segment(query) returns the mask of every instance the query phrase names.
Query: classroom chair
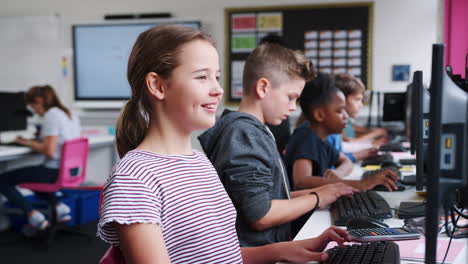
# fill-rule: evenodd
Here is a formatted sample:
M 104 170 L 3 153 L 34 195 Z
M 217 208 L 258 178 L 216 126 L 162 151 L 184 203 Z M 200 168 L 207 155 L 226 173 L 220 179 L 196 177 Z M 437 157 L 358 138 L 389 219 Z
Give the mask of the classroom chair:
M 57 213 L 55 209 L 60 199 L 56 197 L 55 193 L 63 188 L 77 187 L 85 180 L 88 153 L 89 147 L 87 138 L 72 139 L 74 140 L 65 141 L 62 147 L 58 180 L 54 183 L 26 183 L 19 185 L 22 188 L 29 189 L 40 194 L 40 196 L 46 198 L 48 202 L 49 220 L 51 225 L 47 231 L 46 240 L 47 238 L 47 246 L 53 241 L 58 231 L 64 231 L 68 233 L 76 234 L 86 236 L 89 240 L 93 239 L 91 235 L 69 227 L 64 223 L 57 223 Z

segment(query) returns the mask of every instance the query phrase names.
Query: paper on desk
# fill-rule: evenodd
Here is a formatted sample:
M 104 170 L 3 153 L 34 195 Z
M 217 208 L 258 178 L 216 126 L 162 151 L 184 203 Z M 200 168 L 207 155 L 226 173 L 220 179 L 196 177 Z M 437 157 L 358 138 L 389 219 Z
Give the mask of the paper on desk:
M 401 259 L 412 260 L 424 260 L 425 254 L 425 240 L 423 236 L 419 240 L 415 240 L 395 241 L 399 246 L 400 256 Z M 459 240 L 452 240 L 451 246 L 446 259 L 446 262 L 454 262 L 457 258 L 462 252 L 466 245 L 466 242 Z M 442 261 L 446 251 L 448 244 L 448 239 L 444 238 L 439 238 L 437 245 L 437 261 Z

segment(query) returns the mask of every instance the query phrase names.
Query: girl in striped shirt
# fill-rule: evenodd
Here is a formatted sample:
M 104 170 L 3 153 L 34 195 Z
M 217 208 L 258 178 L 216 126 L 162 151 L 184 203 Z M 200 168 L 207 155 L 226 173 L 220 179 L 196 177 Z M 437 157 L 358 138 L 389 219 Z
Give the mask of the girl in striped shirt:
M 218 55 L 211 37 L 197 30 L 175 25 L 165 25 L 147 30 L 138 37 L 129 58 L 127 75 L 133 95 L 123 110 L 117 126 L 117 148 L 121 158 L 104 188 L 98 232 L 99 237 L 112 245 L 111 250 L 102 258 L 101 263 L 273 263 L 277 261 L 303 262 L 311 260 L 326 260 L 327 254 L 321 252 L 330 241 L 336 241 L 340 244 L 350 239 L 344 230 L 332 226 L 317 238 L 305 240 L 278 243 L 260 247 L 240 248 L 235 228 L 236 211 L 222 185 L 216 171 L 203 153 L 191 149 L 191 131 L 210 128 L 215 122 L 215 114 L 223 92 L 219 84 L 220 71 Z

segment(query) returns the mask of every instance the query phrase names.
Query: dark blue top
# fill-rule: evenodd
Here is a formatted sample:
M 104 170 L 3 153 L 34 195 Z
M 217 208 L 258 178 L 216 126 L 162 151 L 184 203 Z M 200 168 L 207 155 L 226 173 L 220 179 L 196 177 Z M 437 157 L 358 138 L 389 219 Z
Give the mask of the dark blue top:
M 296 129 L 290 139 L 286 148 L 286 155 L 285 159 L 286 167 L 291 180 L 292 178 L 292 169 L 295 161 L 299 159 L 307 159 L 313 161 L 313 167 L 312 176 L 323 176 L 324 172 L 336 164 L 339 158 L 339 152 L 327 142 L 320 139 L 316 132 L 311 129 L 308 122 L 304 122 L 300 127 Z

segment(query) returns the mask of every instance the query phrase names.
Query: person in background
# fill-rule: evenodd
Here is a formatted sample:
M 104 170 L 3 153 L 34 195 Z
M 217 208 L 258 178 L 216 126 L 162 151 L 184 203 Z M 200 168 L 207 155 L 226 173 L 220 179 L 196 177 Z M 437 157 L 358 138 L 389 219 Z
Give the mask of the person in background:
M 22 183 L 53 183 L 58 179 L 61 150 L 62 146 L 65 141 L 80 137 L 80 123 L 78 117 L 72 114 L 69 109 L 62 104 L 54 89 L 48 85 L 42 86 L 35 86 L 29 89 L 25 94 L 27 103 L 34 111 L 37 114 L 43 118 L 42 128 L 38 139 L 27 139 L 20 137 L 16 138 L 16 143 L 30 148 L 34 151 L 43 154 L 45 159 L 43 164 L 35 166 L 30 166 L 10 171 L 0 174 L 0 194 L 2 194 L 12 203 L 20 208 L 27 216 L 29 233 L 32 229 L 38 231 L 44 230 L 48 227 L 49 223 L 45 216 L 39 211 L 33 208 L 31 204 L 26 200 L 16 188 L 16 186 Z M 60 201 L 56 208 L 59 222 L 70 220 L 70 208 Z
M 345 110 L 346 106 L 344 94 L 336 86 L 332 77 L 327 74 L 320 73 L 314 80 L 307 82 L 304 89 L 301 94 L 299 99 L 302 110 L 307 121 L 294 131 L 286 150 L 286 167 L 293 179 L 293 186 L 297 189 L 313 188 L 332 183 L 340 182 L 354 187 L 360 190 L 367 190 L 372 188 L 377 185 L 385 185 L 388 190 L 397 189 L 396 182 L 399 178 L 392 170 L 387 170 L 383 171 L 363 180 L 348 180 L 342 179 L 349 171 L 353 166 L 349 159 L 335 149 L 325 140 L 327 136 L 341 132 L 346 124 L 347 114 Z M 330 166 L 336 166 L 336 170 L 330 170 Z
M 344 142 L 355 142 L 359 143 L 364 142 L 371 142 L 374 147 L 378 147 L 388 142 L 388 137 L 387 130 L 383 128 L 367 128 L 354 124 L 353 122 L 357 117 L 363 106 L 363 103 L 365 88 L 364 84 L 357 78 L 348 73 L 344 73 L 335 75 L 336 85 L 343 93 L 346 99 L 346 111 L 349 116 L 346 126 L 342 133 Z M 365 151 L 358 153 L 353 153 L 358 160 L 364 159 L 370 156 L 375 155 L 375 151 Z
M 312 63 L 300 52 L 289 49 L 277 44 L 265 43 L 258 46 L 247 58 L 243 73 L 243 94 L 238 112 L 225 110 L 214 126 L 203 133 L 199 138 L 202 147 L 216 169 L 238 213 L 236 226 L 241 246 L 261 246 L 283 241 L 288 241 L 297 229 L 291 232 L 291 222 L 319 207 L 323 208 L 335 201 L 339 196 L 351 194 L 355 189 L 343 184 L 333 184 L 316 189 L 291 192 L 288 177 L 285 170 L 282 158 L 276 147 L 275 140 L 271 132 L 265 124 L 279 125 L 296 107 L 296 100 L 304 87 L 305 81 L 313 77 Z
M 347 232 L 333 226 L 316 238 L 299 241 L 272 244 L 261 247 L 240 248 L 235 226 L 236 212 L 213 166 L 203 153 L 193 150 L 190 138 L 193 131 L 211 127 L 215 122 L 216 110 L 223 93 L 219 83 L 220 73 L 219 58 L 211 37 L 198 30 L 177 25 L 166 25 L 148 29 L 139 35 L 130 54 L 127 75 L 133 95 L 124 108 L 118 122 L 116 140 L 120 159 L 104 187 L 98 229 L 98 235 L 112 246 L 102 259 L 101 263 L 153 263 L 274 263 L 278 261 L 302 262 L 327 259 L 327 254 L 321 252 L 330 241 L 334 240 L 340 244 L 349 239 Z

